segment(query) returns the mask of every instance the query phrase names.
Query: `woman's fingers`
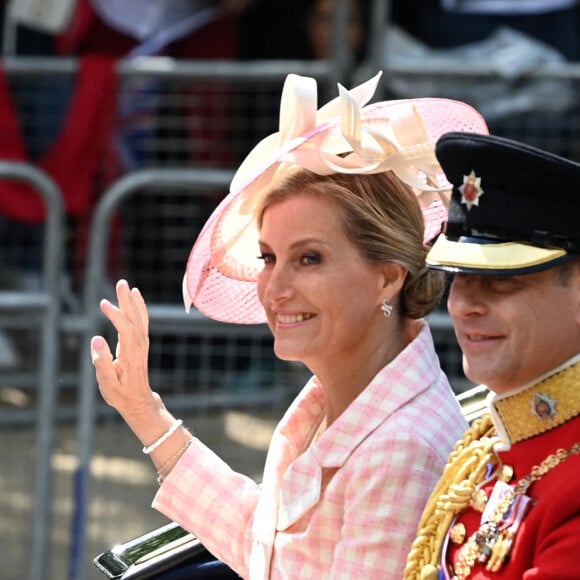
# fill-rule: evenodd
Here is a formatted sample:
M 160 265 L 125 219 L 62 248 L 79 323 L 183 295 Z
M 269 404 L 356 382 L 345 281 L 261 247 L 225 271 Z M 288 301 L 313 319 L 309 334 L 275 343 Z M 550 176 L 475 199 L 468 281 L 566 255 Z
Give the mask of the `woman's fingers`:
M 113 359 L 111 352 L 105 339 L 101 335 L 92 337 L 90 346 L 91 350 L 91 355 L 93 362 L 101 366 L 103 362 L 108 360 L 111 364 Z
M 135 304 L 133 294 L 126 280 L 119 280 L 116 286 L 116 290 L 119 306 L 119 310 L 124 314 L 126 318 L 134 324 L 137 323 L 141 323 L 140 312 Z
M 121 386 L 119 378 L 117 374 L 110 349 L 104 338 L 100 336 L 94 336 L 91 340 L 91 355 L 99 388 L 103 397 L 108 404 L 112 404 L 114 399 L 113 395 Z
M 119 336 L 119 346 L 121 342 L 134 341 L 143 342 L 145 347 L 148 347 L 148 316 L 146 304 L 139 290 L 135 288 L 130 289 L 126 281 L 120 280 L 117 284 L 116 290 L 119 303 L 118 307 L 113 304 L 108 300 L 104 299 L 100 302 L 100 307 L 103 312 L 111 322 L 117 331 Z
M 116 289 L 119 305 L 119 311 L 124 314 L 126 318 L 134 324 L 139 325 L 147 332 L 148 330 L 148 314 L 145 302 L 140 292 L 137 288 L 130 288 L 128 284 L 125 280 L 120 280 L 117 284 Z
M 132 288 L 131 293 L 137 312 L 142 324 L 146 330 L 148 330 L 149 320 L 148 312 L 146 304 L 142 295 L 138 288 Z
M 121 310 L 114 305 L 107 299 L 103 299 L 100 303 L 101 310 L 106 316 L 110 321 L 118 332 L 122 332 L 127 326 L 127 320 L 125 316 L 121 311 Z
M 101 300 L 101 309 L 114 326 L 118 333 L 115 365 L 122 368 L 125 379 L 140 382 L 148 375 L 148 358 L 149 344 L 147 307 L 139 290 L 135 288 L 131 289 L 125 280 L 120 280 L 116 286 L 117 296 L 119 305 L 116 306 L 107 300 Z
M 102 337 L 96 335 L 91 342 L 91 352 L 101 393 L 106 402 L 126 417 L 143 414 L 144 410 L 158 404 L 149 384 L 148 369 L 148 353 L 149 345 L 147 308 L 141 293 L 135 288 L 131 289 L 125 280 L 120 280 L 116 286 L 118 307 L 107 300 L 101 300 L 101 309 L 117 331 L 117 342 L 114 359 L 110 348 Z

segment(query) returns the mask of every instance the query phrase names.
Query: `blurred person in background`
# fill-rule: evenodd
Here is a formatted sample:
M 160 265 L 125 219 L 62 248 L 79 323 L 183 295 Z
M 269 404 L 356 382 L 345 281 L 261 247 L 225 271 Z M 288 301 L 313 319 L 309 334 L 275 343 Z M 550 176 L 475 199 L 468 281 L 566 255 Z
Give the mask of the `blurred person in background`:
M 117 283 L 118 307 L 104 299 L 100 306 L 119 334 L 114 357 L 102 336 L 93 337 L 91 351 L 102 398 L 120 413 L 156 466 L 161 486 L 152 506 L 196 535 L 210 552 L 244 578 L 400 578 L 421 511 L 453 443 L 467 426 L 438 360 L 425 316 L 437 305 L 444 286 L 443 274 L 426 269 L 427 244 L 438 232 L 446 214 L 441 192 L 448 188 L 433 154 L 435 139 L 451 128 L 487 132 L 482 116 L 464 103 L 436 98 L 366 104 L 374 94 L 380 75 L 349 91 L 340 86 L 340 96 L 317 111 L 316 80 L 289 74 L 281 96 L 280 131 L 264 139 L 248 154 L 232 181 L 230 192 L 210 217 L 192 249 L 184 280 L 184 301 L 215 320 L 241 324 L 268 323 L 274 337 L 274 351 L 280 359 L 303 362 L 313 374 L 274 430 L 266 461 L 262 485 L 234 471 L 177 421 L 148 383 L 148 314 L 141 293 L 123 280 Z
M 254 4 L 240 17 L 240 58 L 245 61 L 252 60 L 284 59 L 308 61 L 317 60 L 331 60 L 335 58 L 333 36 L 336 0 L 255 0 Z M 243 159 L 250 148 L 265 136 L 276 130 L 277 119 L 276 114 L 280 96 L 279 88 L 266 93 L 263 85 L 249 86 L 236 96 L 236 110 L 241 113 L 233 121 L 237 123 L 236 135 L 240 137 L 238 143 L 239 159 Z M 369 15 L 368 0 L 349 0 L 346 5 L 349 13 L 347 42 L 353 58 L 346 70 L 342 71 L 343 79 L 351 80 L 356 68 L 363 60 L 367 53 L 366 33 Z M 323 89 L 333 91 L 333 87 L 328 84 Z
M 94 203 L 104 189 L 126 172 L 145 167 L 169 167 L 195 166 L 229 168 L 236 166 L 232 135 L 232 86 L 227 79 L 203 79 L 186 77 L 165 77 L 149 72 L 137 76 L 131 75 L 120 77 L 111 98 L 115 117 L 108 133 L 107 152 L 96 157 L 100 164 L 98 176 L 91 183 L 95 189 L 80 218 L 78 240 L 71 253 L 74 258 L 79 285 L 82 281 L 86 238 Z M 119 60 L 130 60 L 140 57 L 167 57 L 170 61 L 235 60 L 239 57 L 239 22 L 242 14 L 256 0 L 77 0 L 67 26 L 53 39 L 56 55 L 76 57 L 82 60 L 108 60 L 115 72 Z M 168 197 L 175 201 L 179 213 L 179 205 L 190 201 L 192 196 L 163 191 L 158 194 L 132 196 L 123 206 L 114 226 L 109 268 L 112 280 L 118 277 L 116 273 L 122 266 L 150 297 L 159 302 L 174 301 L 175 295 L 159 284 L 159 271 L 179 282 L 182 273 L 173 263 L 170 243 L 175 241 L 177 227 L 170 231 L 159 212 L 159 205 Z M 139 234 L 142 227 L 154 228 L 165 243 L 153 243 Z M 201 224 L 210 211 L 200 199 L 199 207 L 191 210 L 200 214 Z M 97 86 L 103 85 L 102 76 L 93 73 L 92 82 Z M 70 165 L 83 167 L 83 163 L 66 164 L 70 175 Z M 84 99 L 88 102 L 92 95 L 90 91 Z M 75 193 L 86 189 L 76 186 Z
M 335 0 L 314 0 L 311 5 L 307 15 L 307 42 L 311 58 L 318 59 L 330 59 L 333 55 L 333 20 L 335 16 Z M 347 4 L 348 15 L 347 44 L 354 58 L 354 62 L 358 63 L 362 61 L 366 53 L 366 35 L 368 15 L 368 10 L 366 0 L 350 0 Z
M 577 194 L 580 164 L 514 140 L 477 134 L 449 133 L 438 140 L 436 154 L 453 188 L 447 226 L 427 256 L 428 267 L 454 274 L 447 305 L 463 355 L 465 376 L 488 387 L 487 405 L 489 413 L 476 422 L 457 445 L 424 513 L 404 577 L 408 580 L 467 579 L 570 580 L 578 578 L 578 553 L 580 549 L 580 286 L 580 233 L 578 222 L 580 199 Z
M 580 57 L 579 20 L 579 0 L 423 0 L 411 3 L 405 1 L 397 0 L 393 4 L 393 18 L 403 26 L 412 34 L 430 46 L 435 48 L 447 48 L 475 42 L 487 38 L 499 27 L 509 27 L 542 41 L 556 49 L 569 60 L 575 61 Z
M 392 7 L 392 20 L 412 36 L 408 45 L 423 53 L 424 70 L 429 70 L 429 55 L 433 57 L 437 70 L 441 70 L 441 58 L 448 58 L 449 73 L 409 79 L 403 75 L 399 78 L 412 97 L 435 94 L 468 102 L 483 113 L 493 134 L 522 141 L 571 159 L 580 159 L 576 136 L 580 122 L 576 83 L 573 75 L 542 75 L 543 68 L 549 71 L 580 59 L 580 3 L 576 0 L 421 0 L 413 3 L 395 0 Z M 470 66 L 472 61 L 476 70 L 483 62 L 488 70 L 481 75 L 462 75 L 460 70 Z M 407 97 L 407 90 L 393 93 L 399 98 Z M 458 62 L 457 71 L 453 60 Z

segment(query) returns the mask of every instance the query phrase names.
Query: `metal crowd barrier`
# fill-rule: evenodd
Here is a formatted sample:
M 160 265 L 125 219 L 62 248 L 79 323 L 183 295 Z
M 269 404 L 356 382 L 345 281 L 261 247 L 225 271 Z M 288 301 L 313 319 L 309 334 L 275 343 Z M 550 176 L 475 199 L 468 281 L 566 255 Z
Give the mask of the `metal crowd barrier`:
M 29 577 L 33 580 L 43 580 L 47 568 L 51 534 L 53 487 L 52 459 L 55 437 L 55 410 L 58 393 L 59 365 L 59 342 L 61 318 L 60 291 L 64 254 L 64 209 L 60 190 L 46 174 L 30 164 L 17 162 L 0 161 L 0 179 L 20 181 L 32 186 L 43 199 L 47 213 L 43 234 L 42 261 L 43 288 L 34 292 L 22 292 L 0 291 L 0 319 L 5 326 L 36 329 L 36 324 L 40 323 L 40 356 L 38 373 L 32 378 L 37 397 L 35 440 L 34 500 L 31 512 L 34 519 L 31 546 L 27 562 L 30 566 Z M 0 425 L 10 425 L 17 411 L 12 409 L 0 415 Z
M 91 337 L 99 332 L 102 320 L 99 310 L 99 302 L 102 297 L 103 283 L 107 276 L 108 241 L 110 237 L 112 220 L 122 201 L 138 191 L 148 194 L 154 187 L 187 188 L 194 190 L 219 187 L 226 191 L 233 175 L 230 170 L 176 169 L 151 169 L 134 172 L 120 179 L 104 193 L 95 210 L 92 223 L 85 282 L 84 305 L 85 318 L 83 324 L 81 358 L 79 365 L 80 373 L 80 396 L 77 421 L 78 427 L 78 462 L 75 483 L 75 530 L 73 534 L 74 545 L 71 554 L 71 578 L 82 578 L 84 573 L 83 567 L 86 561 L 85 532 L 89 507 L 90 471 L 93 446 L 96 411 L 96 385 L 94 369 L 90 358 L 89 345 Z M 188 316 L 182 306 L 149 305 L 150 326 L 153 331 L 158 324 L 161 328 L 168 324 L 174 332 L 177 326 L 192 328 L 193 322 L 198 330 L 201 325 L 217 325 L 193 311 Z

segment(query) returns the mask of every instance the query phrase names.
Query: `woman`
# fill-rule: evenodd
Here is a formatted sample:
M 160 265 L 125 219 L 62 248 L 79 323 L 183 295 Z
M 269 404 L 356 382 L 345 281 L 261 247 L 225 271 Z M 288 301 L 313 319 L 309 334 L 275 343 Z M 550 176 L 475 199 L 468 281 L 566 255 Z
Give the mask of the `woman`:
M 425 268 L 426 241 L 436 234 L 445 212 L 437 193 L 445 185 L 433 156 L 433 140 L 450 127 L 486 132 L 484 121 L 465 104 L 442 100 L 396 101 L 364 106 L 376 88 L 378 77 L 348 92 L 341 87 L 341 96 L 316 112 L 314 80 L 290 75 L 282 95 L 280 132 L 263 140 L 246 159 L 233 179 L 231 191 L 205 225 L 192 251 L 184 280 L 184 298 L 210 317 L 237 323 L 268 322 L 273 333 L 275 353 L 282 359 L 303 361 L 314 375 L 290 407 L 273 433 L 261 487 L 242 474 L 235 473 L 176 420 L 149 386 L 147 368 L 147 310 L 140 293 L 121 280 L 117 286 L 119 308 L 104 300 L 101 307 L 119 333 L 116 361 L 101 336 L 92 340 L 92 352 L 102 396 L 120 413 L 144 445 L 158 469 L 161 486 L 153 506 L 198 536 L 208 549 L 245 578 L 400 578 L 421 511 L 454 443 L 466 426 L 437 358 L 428 326 L 421 318 L 436 306 L 444 284 L 440 275 Z

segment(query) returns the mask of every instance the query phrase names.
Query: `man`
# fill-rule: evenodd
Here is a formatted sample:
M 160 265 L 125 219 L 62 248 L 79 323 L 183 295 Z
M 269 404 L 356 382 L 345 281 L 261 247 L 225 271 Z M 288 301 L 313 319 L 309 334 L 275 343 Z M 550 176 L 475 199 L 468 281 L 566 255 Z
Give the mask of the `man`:
M 525 145 L 499 137 L 450 132 L 437 142 L 436 154 L 453 188 L 446 229 L 428 254 L 428 265 L 454 274 L 447 306 L 463 353 L 464 370 L 470 380 L 487 385 L 489 415 L 475 422 L 450 457 L 448 465 L 425 510 L 404 577 L 410 579 L 562 579 L 580 578 L 580 309 L 580 193 L 580 164 Z

